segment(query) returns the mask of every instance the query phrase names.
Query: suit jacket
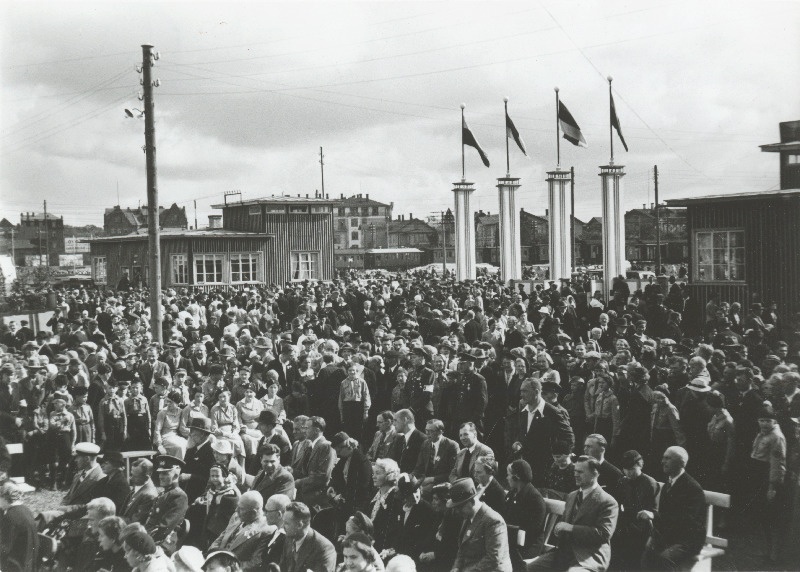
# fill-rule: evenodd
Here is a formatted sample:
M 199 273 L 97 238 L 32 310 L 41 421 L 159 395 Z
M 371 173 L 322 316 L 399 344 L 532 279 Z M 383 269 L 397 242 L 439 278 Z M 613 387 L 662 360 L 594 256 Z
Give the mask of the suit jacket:
M 261 559 L 261 544 L 269 539 L 278 528 L 273 525 L 269 525 L 263 516 L 255 522 L 243 526 L 238 514 L 233 514 L 226 529 L 214 540 L 209 548 L 208 553 L 219 550 L 224 550 L 232 552 L 242 564 L 243 570 L 263 570 Z
M 421 500 L 411 509 L 406 519 L 406 512 L 401 508 L 396 516 L 397 520 L 392 540 L 392 546 L 398 554 L 406 554 L 417 560 L 421 553 L 430 551 L 434 543 L 438 519 L 431 506 L 427 501 Z
M 199 446 L 189 448 L 186 452 L 183 473 L 190 476 L 184 487 L 190 503 L 203 493 L 207 485 L 211 466 L 216 463 L 211 446 L 211 441 L 209 440 Z
M 479 498 L 496 512 L 502 516 L 505 516 L 505 505 L 506 491 L 498 481 L 497 478 L 493 477 Z
M 478 457 L 489 455 L 493 455 L 492 449 L 486 445 L 478 442 L 475 446 L 469 465 L 469 474 L 462 474 L 461 470 L 467 450 L 466 448 L 461 449 L 456 456 L 455 462 L 449 476 L 449 481 L 453 483 L 460 478 L 471 478 L 473 473 L 474 467 Z
M 291 463 L 292 474 L 296 480 L 305 476 L 305 460 L 304 456 L 308 447 L 310 446 L 310 442 L 308 440 L 305 439 L 296 441 L 292 446 Z
M 36 554 L 38 545 L 37 524 L 30 509 L 24 505 L 15 505 L 8 508 L 0 518 L 0 569 L 11 571 L 16 570 L 25 571 L 37 569 L 37 561 Z
M 263 470 L 256 475 L 250 489 L 259 492 L 262 496 L 265 502 L 274 494 L 282 494 L 286 495 L 292 500 L 295 495 L 295 480 L 291 473 L 284 467 L 280 467 L 272 476 L 265 475 Z
M 295 486 L 299 494 L 304 498 L 309 498 L 309 495 L 324 493 L 329 482 L 334 465 L 336 461 L 336 453 L 332 448 L 330 443 L 322 436 L 314 445 L 310 455 L 308 456 L 305 471 L 306 476 L 295 481 Z
M 442 435 L 436 456 L 434 458 L 434 448 L 431 439 L 426 439 L 422 445 L 417 464 L 413 474 L 420 480 L 427 477 L 433 477 L 435 485 L 447 481 L 455 463 L 459 448 L 458 444 L 454 441 Z
M 149 390 L 153 381 L 156 377 L 163 376 L 171 378 L 169 366 L 165 363 L 157 360 L 152 367 L 149 362 L 146 361 L 139 366 L 138 371 L 139 376 L 143 384 L 144 388 Z
M 280 565 L 286 538 L 283 529 L 278 528 L 268 539 L 263 540 L 257 554 L 254 558 L 261 562 L 263 567 L 266 567 L 268 564 L 273 563 Z
M 174 356 L 162 356 L 160 361 L 167 364 L 171 375 L 174 378 L 176 370 L 182 368 L 187 371 L 187 375 L 191 376 L 193 372 L 193 365 L 191 360 L 181 356 L 178 361 L 177 366 L 176 366 Z
M 69 490 L 62 501 L 62 505 L 85 505 L 91 500 L 99 496 L 95 494 L 97 490 L 98 483 L 106 476 L 99 465 L 95 465 L 88 472 L 83 480 L 79 482 L 79 474 L 75 475 Z
M 130 492 L 122 510 L 119 513 L 129 524 L 135 522 L 143 524 L 147 519 L 151 511 L 153 503 L 158 496 L 158 491 L 152 480 L 150 479 L 136 492 Z
M 512 572 L 512 567 L 509 552 L 506 524 L 502 517 L 483 502 L 471 522 L 465 522 L 460 533 L 458 541 L 458 552 L 452 569 L 461 572 Z
M 107 475 L 97 483 L 97 497 L 106 497 L 113 501 L 117 510 L 117 514 L 121 514 L 124 509 L 126 501 L 130 494 L 130 489 L 124 469 L 116 471 L 109 475 Z
M 532 484 L 528 483 L 517 493 L 510 492 L 506 499 L 505 519 L 508 525 L 525 531 L 525 541 L 524 546 L 517 546 L 516 537 L 509 534 L 509 542 L 512 554 L 512 562 L 518 565 L 522 560 L 536 557 L 541 553 L 544 542 L 546 511 L 546 504 L 540 492 Z
M 148 534 L 152 537 L 156 544 L 161 546 L 169 555 L 175 550 L 177 539 L 176 530 L 184 520 L 189 504 L 186 493 L 177 486 L 169 490 L 162 492 L 154 501 L 150 514 L 144 525 Z
M 655 513 L 653 536 L 654 543 L 658 547 L 665 547 L 678 544 L 684 546 L 698 554 L 705 542 L 706 513 L 704 492 L 699 483 L 688 474 L 684 472 L 671 487 L 667 482 L 662 487 L 658 499 L 658 508 Z
M 616 528 L 619 508 L 616 500 L 598 485 L 582 501 L 580 507 L 575 507 L 579 491 L 574 491 L 568 494 L 565 507 L 564 522 L 573 525 L 573 530 L 558 537 L 558 551 L 566 551 L 572 555 L 581 568 L 600 572 L 608 568 L 611 554 L 610 540 Z
M 280 563 L 281 572 L 305 572 L 309 570 L 313 572 L 334 572 L 336 565 L 336 552 L 332 543 L 313 529 L 310 529 L 294 559 L 292 556 L 293 540 L 285 539 L 283 552 Z
M 574 446 L 574 435 L 566 412 L 555 407 L 549 403 L 545 403 L 541 418 L 532 421 L 527 429 L 527 410 L 523 409 L 516 417 L 509 420 L 511 443 L 518 442 L 522 445 L 521 455 L 531 466 L 533 473 L 533 485 L 539 487 L 544 486 L 544 480 L 548 469 L 552 463 L 552 445 L 557 442 L 566 443 L 571 450 Z
M 372 466 L 369 460 L 361 450 L 356 447 L 352 453 L 349 459 L 340 458 L 332 470 L 330 485 L 336 492 L 344 497 L 345 507 L 349 512 L 355 510 L 365 511 L 372 497 L 373 488 L 372 475 Z M 348 469 L 346 479 L 343 473 L 346 465 Z
M 419 456 L 425 437 L 424 433 L 415 428 L 408 439 L 408 443 L 403 435 L 398 435 L 395 439 L 390 450 L 389 457 L 395 460 L 399 465 L 401 472 L 412 473 L 416 467 Z

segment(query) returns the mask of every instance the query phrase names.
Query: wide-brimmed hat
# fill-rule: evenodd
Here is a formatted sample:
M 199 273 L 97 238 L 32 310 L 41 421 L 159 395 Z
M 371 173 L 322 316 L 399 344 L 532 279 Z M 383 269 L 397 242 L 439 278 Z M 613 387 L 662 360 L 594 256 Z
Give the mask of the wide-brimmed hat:
M 703 393 L 711 391 L 711 389 L 706 378 L 694 378 L 688 383 L 688 388 L 693 391 Z
M 447 508 L 453 508 L 464 504 L 474 498 L 478 495 L 474 481 L 470 478 L 463 478 L 455 481 L 450 489 L 450 499 L 447 503 Z
M 278 425 L 278 417 L 276 413 L 269 409 L 267 409 L 260 412 L 257 422 L 260 424 L 273 425 Z
M 191 419 L 188 427 L 190 431 L 195 429 L 209 434 L 213 433 L 212 428 L 212 424 L 211 420 L 205 417 L 195 417 Z
M 233 449 L 232 445 L 230 441 L 226 439 L 217 439 L 212 442 L 211 446 L 212 450 L 218 453 L 226 455 L 233 455 Z

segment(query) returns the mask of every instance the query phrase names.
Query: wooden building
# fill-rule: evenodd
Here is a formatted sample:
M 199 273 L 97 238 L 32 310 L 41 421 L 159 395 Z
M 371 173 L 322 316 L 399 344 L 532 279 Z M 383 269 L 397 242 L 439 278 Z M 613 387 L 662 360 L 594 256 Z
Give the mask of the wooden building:
M 405 270 L 428 264 L 433 261 L 432 253 L 416 248 L 388 248 L 384 249 L 370 249 L 365 252 L 365 269 L 383 269 L 391 271 L 398 271 Z
M 212 206 L 223 210 L 222 229 L 196 230 L 166 229 L 161 231 L 161 253 L 162 287 L 187 285 L 208 287 L 237 286 L 257 282 L 283 284 L 293 281 L 312 280 L 330 280 L 334 277 L 332 203 L 329 199 L 275 196 L 266 198 Z M 92 273 L 95 281 L 116 286 L 126 270 L 134 283 L 146 282 L 148 243 L 146 231 L 126 235 L 98 238 L 91 240 Z

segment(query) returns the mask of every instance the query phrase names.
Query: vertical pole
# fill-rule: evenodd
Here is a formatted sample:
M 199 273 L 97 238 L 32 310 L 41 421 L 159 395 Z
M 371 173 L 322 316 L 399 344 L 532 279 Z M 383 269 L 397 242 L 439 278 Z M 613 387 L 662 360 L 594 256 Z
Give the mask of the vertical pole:
M 47 202 L 45 199 L 44 204 L 44 219 L 45 229 L 46 261 L 46 265 L 48 266 L 50 265 L 49 250 L 49 223 L 47 213 Z
M 656 164 L 654 167 L 654 180 L 655 202 L 656 228 L 656 268 L 655 272 L 656 276 L 660 276 L 661 260 L 661 240 L 660 217 L 659 190 L 658 185 L 658 168 Z
M 323 149 L 324 148 L 320 147 L 320 155 L 321 177 L 321 185 L 322 193 L 323 199 L 325 195 L 324 178 L 324 162 Z
M 196 200 L 193 201 L 194 207 L 194 223 L 195 221 L 194 227 L 196 231 L 198 228 L 197 209 Z
M 613 137 L 613 121 L 611 105 L 612 91 L 612 86 L 611 86 L 613 79 L 611 76 L 608 76 L 609 92 L 609 128 L 610 150 L 610 160 L 609 164 L 613 166 L 614 162 Z
M 465 161 L 464 144 L 463 140 L 464 126 L 464 114 L 465 104 L 462 103 L 460 107 L 461 107 L 462 129 L 462 142 L 461 146 L 462 156 L 462 182 L 466 182 L 465 173 Z
M 151 318 L 151 326 L 153 341 L 157 343 L 162 343 L 161 286 L 160 224 L 158 200 L 155 127 L 153 89 L 153 83 L 151 69 L 154 64 L 154 56 L 152 52 L 153 45 L 142 45 L 143 63 L 143 75 L 145 123 L 145 140 L 148 210 L 149 262 L 148 283 Z
M 441 215 L 442 235 L 443 239 L 442 242 L 443 274 L 442 273 L 443 279 L 446 274 L 446 248 L 447 240 L 445 220 L 445 214 L 442 210 Z
M 15 228 L 11 228 L 11 248 L 12 264 L 16 266 L 15 249 Z
M 507 106 L 508 100 L 507 96 L 504 100 L 505 112 L 505 116 L 504 121 L 506 121 L 506 134 L 505 138 L 506 146 L 507 171 L 507 177 L 510 177 L 510 165 L 509 152 L 508 129 L 508 125 L 507 123 L 508 119 Z
M 571 179 L 571 207 L 570 230 L 570 246 L 572 254 L 571 260 L 572 262 L 572 271 L 574 272 L 576 267 L 575 244 L 575 183 L 574 166 L 570 167 Z
M 557 151 L 557 171 L 560 167 L 560 134 L 559 111 L 560 106 L 559 93 L 559 88 L 555 86 L 556 102 L 556 129 Z

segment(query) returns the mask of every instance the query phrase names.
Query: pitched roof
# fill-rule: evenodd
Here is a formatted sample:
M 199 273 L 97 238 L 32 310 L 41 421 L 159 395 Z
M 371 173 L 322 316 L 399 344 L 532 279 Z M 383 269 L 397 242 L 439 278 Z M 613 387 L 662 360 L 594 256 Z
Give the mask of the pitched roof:
M 281 195 L 271 195 L 273 196 L 240 201 L 235 201 L 225 204 L 214 204 L 210 207 L 220 209 L 228 207 L 245 206 L 264 204 L 320 204 L 333 205 L 335 200 L 317 197 L 308 197 Z
M 272 238 L 275 236 L 271 234 L 218 229 L 198 230 L 192 230 L 172 228 L 167 228 L 160 231 L 160 238 L 179 238 L 183 237 L 200 238 Z M 149 235 L 145 232 L 134 232 L 129 234 L 103 237 L 97 237 L 86 240 L 91 243 L 100 242 L 111 242 L 149 240 Z
M 389 233 L 415 232 L 436 232 L 436 229 L 423 220 L 416 218 L 415 219 L 393 220 L 389 222 Z
M 712 195 L 670 199 L 666 201 L 669 206 L 686 206 L 709 202 L 736 202 L 752 200 L 760 200 L 772 198 L 777 199 L 783 199 L 800 198 L 800 189 L 779 189 L 781 190 L 753 192 L 736 193 L 721 195 Z
M 353 196 L 344 198 L 334 199 L 335 206 L 380 206 L 387 207 L 391 205 L 370 199 L 368 196 L 354 195 Z

